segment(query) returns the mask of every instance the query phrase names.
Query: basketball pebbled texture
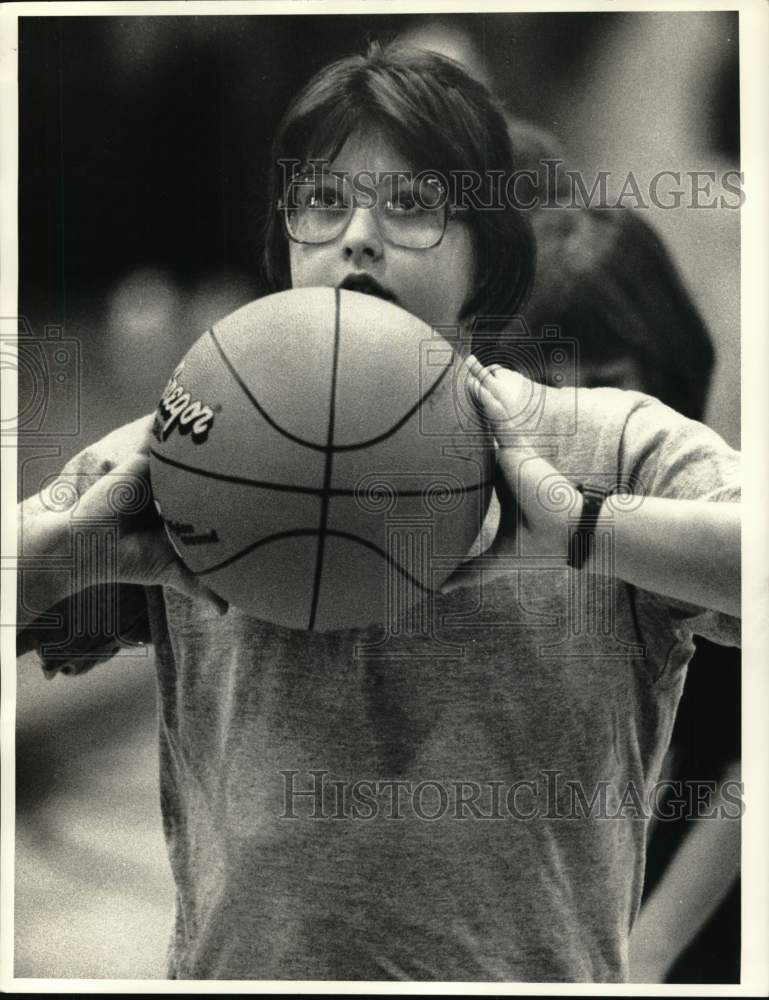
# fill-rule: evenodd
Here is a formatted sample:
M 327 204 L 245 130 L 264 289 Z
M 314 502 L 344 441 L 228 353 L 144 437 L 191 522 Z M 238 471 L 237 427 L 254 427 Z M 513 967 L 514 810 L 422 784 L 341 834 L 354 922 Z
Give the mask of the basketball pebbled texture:
M 387 622 L 438 588 L 465 556 L 478 535 L 490 497 L 494 447 L 467 397 L 455 348 L 410 313 L 374 297 L 331 287 L 281 292 L 250 303 L 216 324 L 194 344 L 170 379 L 156 413 L 150 471 L 154 498 L 179 557 L 214 591 L 244 612 L 289 628 L 324 631 Z

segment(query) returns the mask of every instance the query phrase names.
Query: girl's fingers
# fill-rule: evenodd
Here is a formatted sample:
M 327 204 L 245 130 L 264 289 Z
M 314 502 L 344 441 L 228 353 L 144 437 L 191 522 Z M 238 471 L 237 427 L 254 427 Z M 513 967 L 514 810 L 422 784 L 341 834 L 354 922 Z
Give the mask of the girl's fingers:
M 152 428 L 154 423 L 155 415 L 154 411 L 143 416 L 120 428 L 115 433 L 119 439 L 114 446 L 124 453 L 141 453 L 147 455 L 153 442 Z
M 483 583 L 487 583 L 499 577 L 509 575 L 515 568 L 515 556 L 512 549 L 512 539 L 500 533 L 490 548 L 482 555 L 462 563 L 440 587 L 440 593 L 445 595 L 459 588 L 478 587 Z
M 471 395 L 481 409 L 497 435 L 507 432 L 515 432 L 513 421 L 515 413 L 515 399 L 506 403 L 499 394 L 492 391 L 491 384 L 495 383 L 495 376 L 487 376 L 486 381 L 482 382 L 476 378 L 471 377 L 468 384 Z
M 182 563 L 162 530 L 135 532 L 120 540 L 118 575 L 121 582 L 171 587 L 190 597 L 206 600 L 220 614 L 225 614 L 229 605 L 211 591 Z
M 480 571 L 480 564 L 478 559 L 474 559 L 460 565 L 440 587 L 440 593 L 445 595 L 456 589 L 480 584 L 479 583 L 481 578 Z
M 515 376 L 519 374 L 499 364 L 495 363 L 487 366 L 481 363 L 475 355 L 470 354 L 466 360 L 469 373 L 477 378 L 482 382 L 485 378 L 491 375 L 497 377 L 508 374 Z
M 198 578 L 182 563 L 169 541 L 153 502 L 149 476 L 150 432 L 153 416 L 144 416 L 119 432 L 131 438 L 126 458 L 116 463 L 111 457 L 104 460 L 101 476 L 76 498 L 78 519 L 85 522 L 89 519 L 117 530 L 117 564 L 104 560 L 88 567 L 88 581 L 109 584 L 126 583 L 169 586 L 191 597 L 205 600 L 220 614 L 226 613 L 228 604 L 202 584 Z
M 120 464 L 104 474 L 84 492 L 78 503 L 78 516 L 82 518 L 91 515 L 95 518 L 105 517 L 122 519 L 140 514 L 151 506 L 151 491 L 148 474 L 149 460 L 147 454 L 133 453 Z
M 179 561 L 175 559 L 166 569 L 163 575 L 162 583 L 192 598 L 202 599 L 209 603 L 219 615 L 227 614 L 228 604 L 201 583 L 199 579 Z
M 484 367 L 479 361 L 475 355 L 471 354 L 466 357 L 465 363 L 470 374 L 478 377 Z
M 505 368 L 498 363 L 485 367 L 472 355 L 467 358 L 468 382 L 468 390 L 492 424 L 500 430 L 516 431 L 515 421 L 526 407 L 522 403 L 522 397 L 527 381 L 520 373 Z

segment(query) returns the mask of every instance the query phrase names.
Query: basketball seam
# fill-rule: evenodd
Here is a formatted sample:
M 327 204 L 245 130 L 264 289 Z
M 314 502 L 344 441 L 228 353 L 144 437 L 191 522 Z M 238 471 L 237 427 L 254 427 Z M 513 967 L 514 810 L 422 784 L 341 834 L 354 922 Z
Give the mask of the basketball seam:
M 309 449 L 326 453 L 329 446 L 309 441 L 293 434 L 281 426 L 269 415 L 243 381 L 227 356 L 217 338 L 214 327 L 208 331 L 223 362 L 248 399 L 266 422 L 277 432 L 288 439 Z M 333 446 L 333 451 L 340 452 L 360 450 L 382 442 L 396 433 L 433 394 L 451 369 L 454 359 L 454 351 L 452 350 L 450 360 L 430 388 L 417 401 L 392 427 L 380 434 L 366 440 L 350 444 Z M 334 289 L 338 293 L 340 289 Z
M 335 291 L 335 313 L 334 336 L 331 379 L 331 396 L 330 400 L 324 475 L 315 575 L 308 630 L 312 631 L 314 628 L 319 598 L 330 499 L 329 492 L 331 482 L 333 463 L 333 441 L 335 425 L 336 391 L 340 336 L 340 292 L 338 287 Z
M 359 490 L 350 488 L 332 487 L 327 488 L 296 485 L 257 480 L 202 469 L 163 455 L 151 447 L 149 454 L 162 463 L 167 464 L 196 475 L 254 488 L 311 495 L 320 497 L 325 496 L 353 497 L 359 495 Z M 474 492 L 492 485 L 494 480 L 484 480 L 475 484 L 462 486 L 459 490 L 452 488 L 447 491 L 451 496 Z M 423 496 L 424 488 L 411 490 L 392 490 L 395 498 Z
M 255 542 L 219 563 L 204 569 L 195 571 L 197 576 L 204 576 L 218 571 L 227 567 L 238 560 L 248 555 L 260 547 L 269 543 L 293 537 L 302 537 L 315 536 L 319 533 L 313 528 L 293 529 L 267 536 Z M 324 535 L 346 539 L 361 545 L 376 553 L 410 582 L 427 594 L 433 592 L 411 574 L 384 550 L 370 541 L 352 533 L 329 528 L 324 528 Z

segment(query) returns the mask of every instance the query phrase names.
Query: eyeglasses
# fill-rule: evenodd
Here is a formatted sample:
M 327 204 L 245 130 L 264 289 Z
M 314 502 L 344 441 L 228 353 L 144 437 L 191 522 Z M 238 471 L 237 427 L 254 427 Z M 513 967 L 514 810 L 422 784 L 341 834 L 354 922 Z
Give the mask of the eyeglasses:
M 324 244 L 335 240 L 346 228 L 356 206 L 372 210 L 381 236 L 392 245 L 413 249 L 427 249 L 437 246 L 443 238 L 448 222 L 458 214 L 458 210 L 447 206 L 447 190 L 439 179 L 431 176 L 413 178 L 406 174 L 388 175 L 386 181 L 378 185 L 364 184 L 363 180 L 374 181 L 370 173 L 355 178 L 355 189 L 346 174 L 319 173 L 295 177 L 286 190 L 285 198 L 278 200 L 277 208 L 282 214 L 287 235 L 294 242 L 306 244 Z

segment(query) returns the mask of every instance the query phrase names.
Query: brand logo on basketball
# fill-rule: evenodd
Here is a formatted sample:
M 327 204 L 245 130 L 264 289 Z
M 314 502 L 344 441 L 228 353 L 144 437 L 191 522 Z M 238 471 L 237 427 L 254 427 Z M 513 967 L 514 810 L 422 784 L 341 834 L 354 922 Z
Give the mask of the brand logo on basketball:
M 193 524 L 164 518 L 164 522 L 169 532 L 179 539 L 180 542 L 185 545 L 198 545 L 215 543 L 219 541 L 219 537 L 217 531 L 213 528 L 203 531 L 197 529 Z
M 158 406 L 153 427 L 153 434 L 160 441 L 165 441 L 176 427 L 181 434 L 190 434 L 194 443 L 200 443 L 206 440 L 214 419 L 214 411 L 199 400 L 192 400 L 189 392 L 185 390 L 179 379 L 184 364 L 180 364 L 174 372 L 165 389 Z

